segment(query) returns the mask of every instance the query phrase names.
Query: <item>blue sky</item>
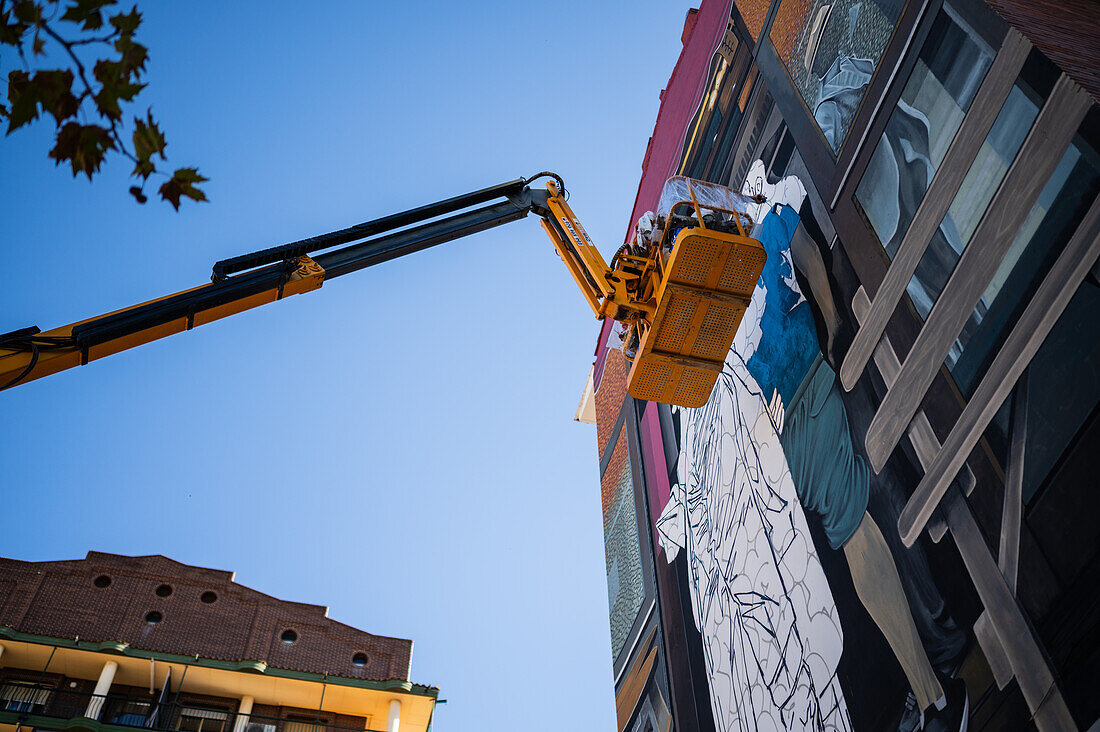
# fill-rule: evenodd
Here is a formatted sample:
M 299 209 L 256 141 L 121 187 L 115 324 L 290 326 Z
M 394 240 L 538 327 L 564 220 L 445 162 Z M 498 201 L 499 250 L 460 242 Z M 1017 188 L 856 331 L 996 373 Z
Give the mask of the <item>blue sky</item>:
M 533 218 L 335 280 L 316 291 L 1 393 L 0 460 L 7 520 L 0 536 L 0 555 L 33 560 L 80 558 L 90 549 L 136 555 L 160 553 L 191 564 L 234 570 L 239 582 L 282 598 L 329 605 L 330 617 L 369 631 L 414 639 L 413 680 L 442 687 L 436 731 L 612 729 L 614 712 L 594 427 L 571 421 L 592 356 L 597 323 Z M 607 254 L 625 233 L 659 96 L 678 55 L 686 3 L 566 2 L 552 3 L 144 3 L 140 39 L 150 47 L 149 85 L 134 114 L 151 105 L 167 134 L 170 165 L 199 165 L 212 203 L 201 205 L 134 204 L 126 193 L 128 165 L 116 160 L 92 185 L 51 164 L 45 124 L 0 139 L 0 245 L 6 264 L 0 295 L 0 333 L 33 324 L 46 329 L 203 283 L 216 260 L 309 236 L 548 168 L 565 177 L 575 212 Z

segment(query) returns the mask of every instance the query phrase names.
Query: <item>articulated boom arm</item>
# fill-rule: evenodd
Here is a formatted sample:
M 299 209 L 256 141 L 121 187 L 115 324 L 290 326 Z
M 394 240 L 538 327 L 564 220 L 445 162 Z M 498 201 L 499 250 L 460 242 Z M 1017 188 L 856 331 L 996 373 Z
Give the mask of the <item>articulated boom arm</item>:
M 624 324 L 624 353 L 631 364 L 627 388 L 636 398 L 694 407 L 707 402 L 766 258 L 762 247 L 745 233 L 737 193 L 722 187 L 681 178 L 670 179 L 665 190 L 685 194 L 656 220 L 660 236 L 622 246 L 608 266 L 565 200 L 563 183 L 555 173 L 541 173 L 533 178 L 552 177 L 543 190 L 529 188 L 530 178 L 516 180 L 304 240 L 235 257 L 214 264 L 211 283 L 46 332 L 32 326 L 0 336 L 0 390 L 29 381 L 293 295 L 316 290 L 328 280 L 392 259 L 536 214 L 595 315 Z M 696 201 L 696 190 L 707 196 Z
M 520 219 L 532 211 L 541 216 L 554 244 L 597 316 L 609 315 L 605 300 L 626 296 L 620 281 L 616 280 L 565 201 L 560 178 L 552 173 L 539 173 L 556 179 L 543 190 L 529 188 L 530 179 L 519 179 L 315 237 L 221 261 L 214 265 L 211 283 L 45 332 L 33 326 L 0 336 L 0 390 L 20 384 L 293 295 L 319 289 L 327 280 L 395 258 Z

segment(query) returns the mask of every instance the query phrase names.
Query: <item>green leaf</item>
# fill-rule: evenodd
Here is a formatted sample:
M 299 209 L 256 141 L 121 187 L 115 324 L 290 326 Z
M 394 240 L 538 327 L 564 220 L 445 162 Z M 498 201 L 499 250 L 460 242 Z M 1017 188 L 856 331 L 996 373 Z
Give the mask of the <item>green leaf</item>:
M 162 160 L 166 160 L 164 153 L 166 146 L 166 140 L 152 116 L 149 109 L 145 122 L 141 118 L 134 117 L 135 128 L 133 134 L 133 142 L 136 156 L 142 161 L 149 161 L 154 154 L 159 154 Z
M 115 0 L 73 0 L 60 19 L 76 23 L 83 24 L 83 30 L 98 30 L 103 24 L 101 9 L 109 5 L 115 4 Z
M 131 75 L 135 78 L 139 78 L 144 69 L 148 56 L 148 52 L 146 47 L 135 42 L 130 37 L 124 37 L 117 40 L 114 45 L 116 50 L 120 53 L 119 63 L 121 72 Z
M 121 119 L 121 109 L 118 101 L 131 101 L 146 85 L 129 81 L 129 74 L 124 70 L 119 62 L 102 59 L 96 62 L 93 72 L 96 79 L 102 84 L 101 88 L 93 97 L 100 114 L 110 120 L 117 121 Z
M 18 20 L 24 23 L 31 24 L 36 24 L 41 21 L 43 14 L 43 8 L 31 0 L 22 0 L 14 4 L 12 11 Z
M 142 188 L 138 186 L 131 186 L 129 189 L 130 194 L 136 199 L 139 204 L 143 204 L 147 202 L 147 196 L 143 192 Z
M 111 25 L 125 37 L 133 34 L 137 29 L 141 22 L 141 14 L 137 12 L 136 4 L 128 14 L 120 13 L 109 18 Z
M 37 56 L 45 55 L 44 50 L 45 44 L 43 39 L 40 36 L 36 35 L 35 36 L 32 43 L 32 53 Z
M 32 82 L 37 88 L 37 95 L 43 109 L 51 113 L 59 126 L 64 120 L 76 115 L 79 109 L 79 101 L 71 92 L 74 76 L 71 70 L 45 70 L 36 72 Z
M 185 196 L 196 201 L 207 201 L 206 196 L 202 191 L 195 187 L 195 184 L 207 181 L 208 179 L 199 174 L 196 168 L 180 168 L 175 171 L 171 179 L 161 185 L 158 191 L 161 197 L 172 204 L 178 212 L 181 197 Z
M 96 125 L 82 125 L 76 122 L 68 122 L 59 130 L 55 146 L 48 155 L 60 164 L 64 161 L 70 161 L 74 177 L 83 171 L 90 181 L 93 174 L 98 171 L 108 150 L 116 148 L 107 129 Z
M 132 175 L 136 176 L 140 176 L 144 179 L 148 179 L 151 174 L 156 171 L 155 165 L 147 159 L 143 160 L 139 159 L 135 164 L 134 170 L 132 171 Z
M 16 69 L 9 72 L 8 81 L 8 99 L 12 107 L 8 115 L 9 126 L 6 134 L 10 135 L 14 130 L 36 119 L 39 113 L 38 105 L 39 99 L 36 86 L 32 83 L 29 75 L 23 70 Z
M 22 37 L 30 27 L 29 24 L 18 21 L 10 21 L 11 11 L 4 11 L 0 16 L 0 43 L 17 47 L 22 46 Z

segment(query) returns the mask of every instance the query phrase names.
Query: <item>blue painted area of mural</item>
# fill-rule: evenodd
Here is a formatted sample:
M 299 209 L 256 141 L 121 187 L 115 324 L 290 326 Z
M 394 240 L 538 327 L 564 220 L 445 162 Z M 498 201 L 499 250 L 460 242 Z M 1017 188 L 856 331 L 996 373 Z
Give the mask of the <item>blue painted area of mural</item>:
M 766 290 L 765 306 L 761 324 L 762 337 L 759 344 L 747 363 L 748 370 L 758 382 L 767 400 L 777 389 L 785 404 L 790 404 L 804 378 L 821 352 L 811 311 L 797 284 L 791 260 L 790 243 L 800 220 L 796 210 L 783 204 L 771 210 L 754 233 L 766 250 L 767 260 L 761 275 L 761 281 Z

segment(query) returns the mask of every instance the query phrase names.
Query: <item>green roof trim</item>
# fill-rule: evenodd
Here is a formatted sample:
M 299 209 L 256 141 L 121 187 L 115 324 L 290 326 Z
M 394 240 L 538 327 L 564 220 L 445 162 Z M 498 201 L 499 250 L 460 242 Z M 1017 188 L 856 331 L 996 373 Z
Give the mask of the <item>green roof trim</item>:
M 49 646 L 118 654 L 136 658 L 152 659 L 165 662 L 231 671 L 256 673 L 283 678 L 420 696 L 436 699 L 439 692 L 438 688 L 417 684 L 402 679 L 378 680 L 361 679 L 273 667 L 260 660 L 231 661 L 155 651 L 135 648 L 127 643 L 115 641 L 79 641 L 67 638 L 60 638 L 23 632 L 8 626 L 0 626 L 0 638 Z M 131 729 L 114 725 L 104 725 L 94 720 L 82 720 L 86 723 L 97 725 L 91 732 L 100 732 L 99 725 L 111 729 Z M 24 726 L 39 726 L 25 722 Z

